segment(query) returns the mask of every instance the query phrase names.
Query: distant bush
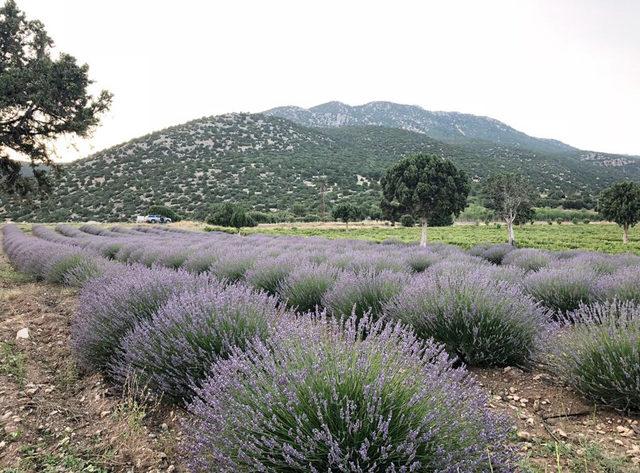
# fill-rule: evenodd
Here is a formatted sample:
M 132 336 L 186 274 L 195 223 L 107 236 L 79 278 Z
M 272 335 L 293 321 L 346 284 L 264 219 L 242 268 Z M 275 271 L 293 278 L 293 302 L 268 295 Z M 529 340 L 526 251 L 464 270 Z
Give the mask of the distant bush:
M 349 321 L 344 325 L 324 319 L 302 330 L 293 326 L 270 343 L 253 345 L 247 354 L 239 353 L 214 365 L 211 374 L 188 409 L 192 415 L 185 425 L 189 468 L 199 471 L 389 471 L 510 471 L 514 466 L 514 452 L 507 439 L 511 428 L 507 421 L 487 408 L 487 395 L 463 369 L 455 369 L 442 348 L 430 342 L 421 342 L 398 326 Z
M 122 346 L 123 353 L 114 369 L 115 376 L 123 380 L 133 375 L 137 382 L 163 398 L 177 402 L 190 397 L 194 389 L 205 377 L 212 362 L 219 358 L 228 356 L 234 347 L 242 349 L 254 338 L 264 339 L 272 333 L 275 325 L 283 314 L 275 299 L 240 286 L 233 286 L 223 289 L 219 286 L 213 285 L 191 292 L 178 293 L 168 300 L 152 318 L 142 321 L 123 339 Z
M 405 214 L 400 217 L 400 224 L 404 227 L 411 227 L 415 226 L 415 220 L 411 215 Z
M 591 400 L 625 411 L 640 412 L 640 333 L 640 306 L 632 303 L 622 303 L 615 301 L 604 304 L 596 304 L 592 306 L 582 306 L 568 318 L 567 325 L 564 330 L 559 331 L 552 358 L 552 365 L 557 375 L 576 390 Z
M 546 318 L 544 312 L 519 288 L 492 278 L 489 273 L 481 269 L 470 269 L 466 274 L 455 276 L 446 272 L 429 272 L 417 278 L 384 307 L 384 316 L 393 320 L 398 320 L 412 327 L 420 337 L 427 339 L 432 338 L 437 342 L 445 344 L 447 351 L 458 356 L 466 363 L 473 366 L 521 366 L 529 364 L 540 347 L 541 337 L 546 332 Z
M 252 227 L 257 225 L 256 222 L 251 215 L 243 206 L 226 202 L 228 203 L 216 204 L 211 206 L 209 215 L 206 219 L 206 223 L 213 225 L 217 225 L 225 227 L 233 227 L 237 228 L 246 227 Z
M 597 276 L 594 272 L 586 270 L 582 271 L 577 271 L 571 268 L 563 269 L 545 269 L 528 275 L 524 281 L 524 287 L 531 296 L 546 307 L 553 310 L 559 315 L 576 309 L 582 304 L 587 304 L 598 301 L 599 297 L 596 285 L 597 281 Z
M 340 317 L 354 314 L 359 318 L 368 312 L 374 319 L 381 314 L 383 304 L 398 294 L 407 281 L 407 275 L 386 270 L 380 272 L 372 271 L 363 271 L 359 273 L 348 271 L 341 273 L 333 287 L 323 296 L 322 303 L 331 315 Z

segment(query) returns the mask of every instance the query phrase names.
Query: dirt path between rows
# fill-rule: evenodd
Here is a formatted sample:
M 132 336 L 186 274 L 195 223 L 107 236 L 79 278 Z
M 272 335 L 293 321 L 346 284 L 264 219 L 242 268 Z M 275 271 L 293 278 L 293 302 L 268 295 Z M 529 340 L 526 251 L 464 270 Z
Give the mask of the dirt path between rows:
M 37 472 L 141 472 L 182 471 L 176 447 L 179 442 L 177 414 L 166 409 L 137 403 L 132 391 L 122 393 L 105 384 L 99 375 L 83 376 L 77 372 L 69 346 L 70 322 L 78 299 L 74 290 L 44 283 L 29 281 L 11 269 L 5 256 L 0 251 L 0 471 L 8 473 Z M 542 371 L 524 372 L 515 368 L 472 370 L 490 394 L 490 407 L 508 413 L 518 425 L 513 441 L 523 456 L 520 472 L 640 472 L 640 426 L 638 417 L 625 416 L 590 405 Z M 17 332 L 28 329 L 28 339 L 16 339 Z
M 76 291 L 58 286 L 28 281 L 10 268 L 4 254 L 0 254 L 0 472 L 100 471 L 176 471 L 173 448 L 176 443 L 174 414 L 136 404 L 131 395 L 116 392 L 105 384 L 99 376 L 81 376 L 77 373 L 69 348 L 69 325 L 76 303 Z M 28 329 L 28 339 L 16 339 L 17 332 Z

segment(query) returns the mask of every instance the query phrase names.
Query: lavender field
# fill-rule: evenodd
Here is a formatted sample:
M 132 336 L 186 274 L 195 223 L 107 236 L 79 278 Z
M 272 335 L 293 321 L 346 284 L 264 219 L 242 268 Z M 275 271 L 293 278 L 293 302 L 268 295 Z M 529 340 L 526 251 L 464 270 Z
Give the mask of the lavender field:
M 640 411 L 640 256 L 571 250 L 558 252 L 490 244 L 465 250 L 449 245 L 380 244 L 354 240 L 194 232 L 164 227 L 35 226 L 28 235 L 12 224 L 3 226 L 3 250 L 15 268 L 35 279 L 79 288 L 79 304 L 70 329 L 73 358 L 84 374 L 99 373 L 113 386 L 124 386 L 133 379 L 163 405 L 185 407 L 180 448 L 190 471 L 432 471 L 447 472 L 524 471 L 521 450 L 514 445 L 515 420 L 493 407 L 490 395 L 472 372 L 480 368 L 540 369 L 565 383 L 587 403 L 633 416 Z

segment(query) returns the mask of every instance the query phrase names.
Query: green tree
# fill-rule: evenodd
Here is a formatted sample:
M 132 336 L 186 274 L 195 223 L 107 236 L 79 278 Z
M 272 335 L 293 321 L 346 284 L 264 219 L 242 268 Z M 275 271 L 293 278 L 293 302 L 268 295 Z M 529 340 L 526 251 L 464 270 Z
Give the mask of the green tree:
M 152 205 L 148 210 L 148 214 L 153 215 L 159 215 L 170 218 L 174 222 L 178 222 L 183 218 L 173 210 L 166 206 L 162 205 Z
M 243 227 L 254 227 L 258 225 L 243 207 L 236 207 L 231 217 L 230 225 L 238 229 L 238 230 Z
M 470 190 L 469 181 L 465 173 L 457 168 L 452 162 L 436 156 L 422 154 L 405 158 L 389 168 L 381 181 L 383 195 L 381 207 L 386 216 L 395 222 L 399 215 L 408 214 L 419 219 L 422 226 L 420 246 L 427 246 L 427 228 L 429 220 L 444 216 L 458 215 L 466 206 L 466 200 Z
M 85 137 L 99 124 L 99 115 L 111 106 L 112 95 L 104 90 L 95 97 L 89 94 L 87 89 L 92 82 L 88 77 L 88 65 L 78 65 L 75 58 L 64 53 L 56 57 L 51 56 L 52 39 L 48 36 L 42 23 L 36 20 L 29 20 L 18 8 L 14 0 L 7 0 L 0 10 L 0 185 L 7 191 L 26 194 L 38 184 L 42 189 L 48 186 L 48 168 L 56 169 L 51 150 L 53 141 L 60 137 Z M 33 178 L 24 177 L 21 161 L 15 159 L 16 155 L 30 160 Z
M 640 221 L 640 185 L 636 183 L 627 181 L 617 183 L 603 191 L 600 195 L 598 201 L 598 211 L 605 219 L 615 222 L 623 228 L 623 242 L 628 244 L 628 230 Z
M 307 213 L 307 207 L 304 205 L 300 203 L 295 203 L 291 208 L 291 212 L 297 217 L 304 217 Z
M 400 219 L 400 224 L 404 227 L 414 227 L 415 225 L 415 221 L 413 217 L 411 215 L 405 214 Z
M 335 220 L 339 220 L 344 221 L 348 230 L 348 222 L 358 220 L 363 218 L 363 213 L 361 209 L 357 206 L 351 203 L 347 202 L 342 202 L 335 205 L 332 209 L 332 216 Z
M 231 222 L 234 212 L 236 208 L 234 204 L 228 203 L 215 204 L 211 205 L 209 214 L 207 218 L 206 217 L 206 222 L 213 225 L 226 226 L 232 226 Z
M 488 209 L 492 210 L 497 217 L 505 221 L 507 225 L 508 241 L 510 245 L 515 245 L 515 240 L 514 225 L 526 222 L 532 218 L 533 213 L 532 204 L 532 200 L 534 196 L 534 189 L 526 178 L 520 174 L 512 173 L 501 173 L 490 176 L 484 184 L 482 188 L 482 192 L 484 200 L 484 204 Z

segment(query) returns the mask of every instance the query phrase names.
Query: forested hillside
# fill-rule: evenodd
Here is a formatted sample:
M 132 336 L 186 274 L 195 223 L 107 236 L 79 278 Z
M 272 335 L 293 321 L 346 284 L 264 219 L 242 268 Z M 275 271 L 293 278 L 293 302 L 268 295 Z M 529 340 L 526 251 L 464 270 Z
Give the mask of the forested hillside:
M 580 151 L 558 142 L 529 137 L 494 120 L 476 117 L 465 126 L 463 113 L 445 117 L 436 112 L 427 112 L 440 119 L 430 128 L 399 122 L 399 113 L 395 108 L 381 105 L 363 118 L 350 118 L 342 104 L 332 103 L 310 111 L 288 107 L 263 114 L 230 114 L 198 119 L 135 139 L 65 166 L 49 197 L 4 201 L 0 209 L 3 215 L 18 220 L 128 220 L 154 203 L 164 204 L 187 216 L 204 211 L 209 204 L 229 201 L 243 203 L 249 208 L 263 211 L 288 210 L 296 203 L 304 205 L 312 213 L 318 211 L 323 193 L 327 208 L 334 202 L 347 198 L 366 206 L 375 205 L 379 200 L 379 180 L 388 166 L 400 157 L 417 152 L 428 152 L 448 157 L 458 164 L 478 183 L 489 174 L 499 171 L 518 171 L 528 176 L 542 196 L 557 190 L 567 194 L 593 194 L 605 185 L 624 178 L 640 178 L 640 160 L 630 157 Z M 461 129 L 456 134 L 445 133 L 447 126 Z M 384 108 L 391 110 L 384 120 Z

